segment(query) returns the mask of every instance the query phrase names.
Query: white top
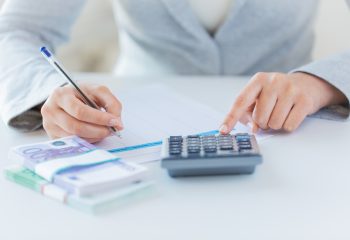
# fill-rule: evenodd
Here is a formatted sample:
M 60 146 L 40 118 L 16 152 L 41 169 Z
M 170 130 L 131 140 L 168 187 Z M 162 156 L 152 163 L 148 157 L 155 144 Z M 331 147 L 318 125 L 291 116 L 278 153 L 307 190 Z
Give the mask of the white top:
M 212 33 L 218 30 L 218 29 L 225 21 L 230 11 L 231 7 L 235 0 L 217 0 L 213 1 L 203 0 L 188 0 L 192 8 L 198 19 L 208 32 Z

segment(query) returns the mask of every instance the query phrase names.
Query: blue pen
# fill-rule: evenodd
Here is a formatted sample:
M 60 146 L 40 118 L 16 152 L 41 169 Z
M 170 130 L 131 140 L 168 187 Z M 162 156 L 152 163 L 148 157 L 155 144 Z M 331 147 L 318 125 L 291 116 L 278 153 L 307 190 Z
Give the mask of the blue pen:
M 56 71 L 62 75 L 76 90 L 84 102 L 91 107 L 100 110 L 102 109 L 93 101 L 88 98 L 86 94 L 81 90 L 77 84 L 67 73 L 62 66 L 55 58 L 51 52 L 45 47 L 42 47 L 40 50 L 42 54 L 49 63 L 54 67 Z M 109 128 L 113 134 L 118 135 L 116 136 L 121 137 L 120 133 L 113 127 L 109 127 Z M 105 111 L 105 108 L 101 110 Z

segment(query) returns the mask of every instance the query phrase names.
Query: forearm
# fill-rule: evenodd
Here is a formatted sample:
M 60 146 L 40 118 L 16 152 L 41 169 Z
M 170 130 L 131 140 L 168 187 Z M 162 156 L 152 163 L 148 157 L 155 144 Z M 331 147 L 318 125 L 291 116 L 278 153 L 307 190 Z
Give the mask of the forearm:
M 1 116 L 7 124 L 13 118 L 37 105 L 44 100 L 53 89 L 63 83 L 61 79 L 44 60 L 40 55 L 39 49 L 42 45 L 46 45 L 54 50 L 59 45 L 68 39 L 69 30 L 85 0 L 79 0 L 64 1 L 58 0 L 7 0 L 4 5 L 1 11 L 0 24 L 0 106 Z
M 307 65 L 300 67 L 292 72 L 301 72 L 309 74 L 311 76 L 316 77 L 320 79 L 328 84 L 325 88 L 331 89 L 333 91 L 328 91 L 331 95 L 330 100 L 328 95 L 324 97 L 325 101 L 324 107 L 328 107 L 317 114 L 318 117 L 326 118 L 339 119 L 345 118 L 349 119 L 349 114 L 350 110 L 349 106 L 350 92 L 350 82 L 349 78 L 350 74 L 350 49 L 340 54 L 334 55 L 327 58 L 321 60 L 315 61 Z

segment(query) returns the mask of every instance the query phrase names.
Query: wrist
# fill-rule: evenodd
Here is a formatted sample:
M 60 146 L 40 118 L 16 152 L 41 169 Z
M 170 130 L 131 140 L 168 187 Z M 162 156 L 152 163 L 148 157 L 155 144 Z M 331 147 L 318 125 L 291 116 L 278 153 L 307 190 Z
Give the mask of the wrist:
M 314 96 L 314 100 L 315 99 L 319 109 L 325 107 L 333 105 L 344 104 L 348 103 L 347 97 L 337 88 L 325 80 L 321 78 L 314 75 L 307 73 L 300 72 L 296 73 L 292 73 L 294 74 L 298 77 L 297 78 L 304 82 L 311 85 L 309 86 L 317 91 L 311 91 L 310 92 L 315 92 Z

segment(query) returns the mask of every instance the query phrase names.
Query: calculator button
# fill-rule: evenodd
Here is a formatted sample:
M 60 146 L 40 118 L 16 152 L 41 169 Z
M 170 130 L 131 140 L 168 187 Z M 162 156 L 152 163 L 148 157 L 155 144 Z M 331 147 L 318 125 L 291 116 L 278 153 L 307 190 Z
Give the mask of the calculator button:
M 205 140 L 216 140 L 216 137 L 214 136 L 203 136 L 202 139 Z
M 219 145 L 224 145 L 231 144 L 234 142 L 230 141 L 219 141 Z
M 177 145 L 173 146 L 169 146 L 169 149 L 182 149 L 182 146 L 178 146 Z
M 188 152 L 190 150 L 198 150 L 196 149 L 200 150 L 200 146 L 188 146 L 187 148 Z
M 196 154 L 200 153 L 200 149 L 192 149 L 187 151 L 189 152 L 187 153 L 192 154 Z
M 240 145 L 239 148 L 242 149 L 252 149 L 252 146 L 250 145 Z
M 237 141 L 250 141 L 250 136 L 247 134 L 240 134 L 235 136 L 236 140 Z
M 245 146 L 244 144 L 243 146 L 239 146 L 239 151 L 246 150 L 250 150 L 253 148 L 249 145 Z
M 170 136 L 169 138 L 169 142 L 182 142 L 183 141 L 183 137 L 181 136 Z
M 247 133 L 238 133 L 234 136 L 239 137 L 241 137 L 248 136 L 249 138 L 249 134 Z
M 169 153 L 171 155 L 180 155 L 182 151 L 180 150 L 170 150 Z
M 174 149 L 182 149 L 182 146 L 176 146 L 178 145 L 174 146 L 169 146 L 170 151 L 171 150 Z
M 253 151 L 250 149 L 240 149 L 239 152 L 241 154 L 246 153 L 250 153 Z
M 189 138 L 188 137 L 187 142 L 200 142 L 200 139 L 198 138 Z
M 247 142 L 243 143 L 238 143 L 239 146 L 251 146 L 251 143 L 250 142 Z
M 169 152 L 170 155 L 174 155 L 181 154 L 182 153 L 182 149 L 170 149 Z
M 182 142 L 169 142 L 169 146 L 182 146 Z
M 217 148 L 215 147 L 205 147 L 204 150 L 205 153 L 213 153 L 217 152 Z
M 209 144 L 207 145 L 203 145 L 203 148 L 217 148 L 217 145 L 215 144 Z
M 208 142 L 203 141 L 202 144 L 203 145 L 216 145 L 217 143 L 213 141 L 212 142 L 206 141 Z
M 176 156 L 176 158 L 182 157 L 181 156 L 181 152 L 170 152 L 169 155 L 172 156 Z
M 233 150 L 233 145 L 221 145 L 220 148 L 220 150 Z
M 232 137 L 231 136 L 229 137 L 219 137 L 218 140 L 221 141 L 232 141 Z
M 205 143 L 215 143 L 218 141 L 215 139 L 203 139 L 202 142 Z
M 187 136 L 187 139 L 198 139 L 201 137 L 198 135 L 191 135 Z
M 188 146 L 187 148 L 187 152 L 190 154 L 195 154 L 199 153 L 201 148 L 200 149 L 200 145 L 196 146 Z

